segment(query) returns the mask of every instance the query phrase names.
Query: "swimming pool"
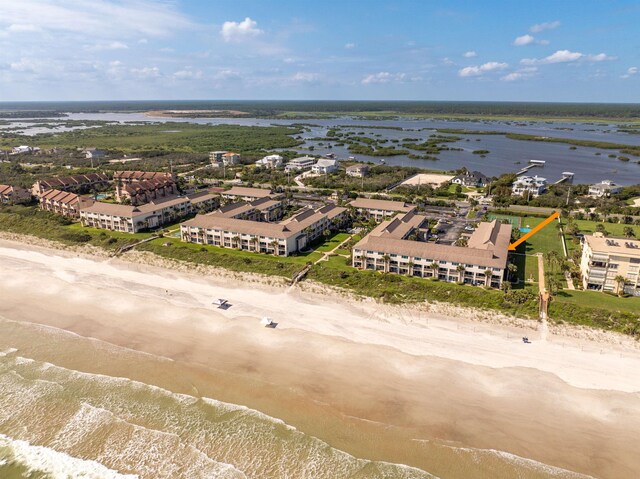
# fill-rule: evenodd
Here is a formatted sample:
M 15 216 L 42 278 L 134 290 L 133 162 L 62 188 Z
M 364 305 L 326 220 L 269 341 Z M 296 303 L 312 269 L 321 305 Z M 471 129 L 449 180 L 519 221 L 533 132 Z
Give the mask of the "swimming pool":
M 531 228 L 523 227 L 522 227 L 519 229 L 521 233 L 527 233 L 531 231 Z

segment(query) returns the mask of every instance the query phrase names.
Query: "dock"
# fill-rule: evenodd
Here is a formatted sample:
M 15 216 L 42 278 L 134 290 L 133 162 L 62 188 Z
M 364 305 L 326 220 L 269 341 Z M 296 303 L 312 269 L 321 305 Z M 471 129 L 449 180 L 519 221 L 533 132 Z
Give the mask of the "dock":
M 562 174 L 562 178 L 552 184 L 557 185 L 563 183 L 571 183 L 573 182 L 574 174 L 573 172 L 563 172 Z

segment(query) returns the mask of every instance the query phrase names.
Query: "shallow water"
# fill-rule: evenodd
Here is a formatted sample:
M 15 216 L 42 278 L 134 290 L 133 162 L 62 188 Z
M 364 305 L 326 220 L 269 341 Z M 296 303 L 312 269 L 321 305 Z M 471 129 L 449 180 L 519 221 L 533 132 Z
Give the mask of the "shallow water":
M 640 134 L 631 134 L 618 131 L 617 125 L 537 121 L 522 122 L 502 121 L 451 121 L 440 119 L 365 120 L 350 118 L 295 120 L 282 120 L 247 118 L 171 118 L 149 117 L 142 113 L 72 113 L 64 119 L 77 120 L 98 120 L 124 123 L 155 122 L 172 122 L 173 126 L 184 122 L 215 125 L 230 124 L 250 126 L 287 125 L 294 123 L 314 124 L 301 136 L 307 141 L 297 149 L 302 154 L 320 154 L 335 153 L 341 160 L 353 155 L 346 148 L 333 145 L 329 149 L 326 143 L 309 139 L 324 137 L 330 128 L 343 125 L 362 125 L 348 130 L 371 137 L 382 135 L 377 139 L 401 140 L 410 136 L 424 141 L 439 128 L 483 130 L 634 145 L 640 145 Z M 575 173 L 574 183 L 597 183 L 607 178 L 621 185 L 640 184 L 640 158 L 631 156 L 627 163 L 607 155 L 621 155 L 618 150 L 610 150 L 582 147 L 571 149 L 569 144 L 511 140 L 501 135 L 457 135 L 462 140 L 445 145 L 463 151 L 442 151 L 437 156 L 437 160 L 416 160 L 404 155 L 393 156 L 385 158 L 387 165 L 408 166 L 439 170 L 452 170 L 464 167 L 492 176 L 520 170 L 532 159 L 546 161 L 544 168 L 533 168 L 530 173 L 547 178 L 550 183 L 562 179 L 562 172 L 569 171 Z M 41 129 L 28 127 L 28 123 L 15 123 L 6 126 L 25 125 L 24 133 L 30 135 L 45 132 Z M 357 154 L 357 160 L 379 163 L 381 158 Z M 481 149 L 490 151 L 484 158 L 471 152 Z M 377 126 L 391 126 L 404 130 L 370 128 Z M 167 132 L 180 130 L 172 126 Z M 314 147 L 313 151 L 307 150 L 310 145 Z
M 114 346 L 55 329 L 0 319 L 0 478 L 62 478 L 73 477 L 96 478 L 388 478 L 432 478 L 436 476 L 414 467 L 356 458 L 275 418 L 246 407 L 199 396 L 197 389 L 174 361 Z M 550 478 L 582 478 L 586 477 L 498 451 L 473 449 L 429 441 L 418 441 L 417 445 L 443 470 L 452 472 L 439 477 Z M 149 383 L 128 379 L 121 374 L 128 369 L 149 374 Z M 192 394 L 173 392 L 170 384 L 178 391 L 193 390 Z M 166 387 L 151 384 L 156 380 Z M 113 375 L 103 374 L 111 368 Z

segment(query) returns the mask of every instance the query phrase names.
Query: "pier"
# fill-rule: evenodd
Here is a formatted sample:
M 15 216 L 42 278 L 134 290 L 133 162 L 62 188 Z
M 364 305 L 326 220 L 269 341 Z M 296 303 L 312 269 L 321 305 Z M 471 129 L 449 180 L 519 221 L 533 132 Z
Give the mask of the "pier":
M 562 178 L 552 184 L 557 185 L 563 183 L 571 183 L 573 182 L 574 174 L 573 172 L 563 172 L 562 174 Z
M 525 173 L 529 170 L 535 167 L 540 167 L 544 166 L 542 165 L 534 163 L 532 164 L 530 164 L 522 169 L 515 174 L 518 176 L 522 175 Z

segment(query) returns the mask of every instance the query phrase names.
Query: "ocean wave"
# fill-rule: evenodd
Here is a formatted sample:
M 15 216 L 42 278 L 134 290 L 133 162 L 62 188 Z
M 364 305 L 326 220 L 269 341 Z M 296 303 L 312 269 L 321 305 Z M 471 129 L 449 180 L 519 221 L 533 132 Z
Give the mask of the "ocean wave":
M 199 478 L 292 477 L 301 478 L 363 478 L 432 479 L 436 477 L 419 469 L 396 464 L 359 459 L 316 438 L 305 434 L 281 420 L 245 406 L 173 392 L 163 388 L 126 378 L 82 372 L 16 355 L 0 358 L 0 402 L 4 410 L 13 411 L 9 416 L 0 414 L 0 430 L 29 443 L 42 445 L 71 457 L 88 458 L 113 470 L 135 473 L 141 478 L 172 477 Z
M 460 454 L 471 456 L 477 464 L 485 463 L 487 458 L 499 459 L 505 463 L 515 466 L 522 472 L 527 471 L 538 473 L 544 473 L 550 477 L 561 479 L 595 479 L 594 477 L 547 464 L 504 451 L 493 449 L 476 448 L 450 445 L 442 441 L 436 441 L 417 439 L 413 441 L 431 444 L 437 447 L 446 448 Z
M 11 438 L 0 433 L 0 472 L 6 467 L 15 465 L 25 469 L 29 473 L 37 473 L 44 474 L 51 479 L 67 479 L 71 478 L 94 479 L 138 479 L 139 475 L 122 474 L 107 467 L 93 460 L 77 458 L 64 453 L 59 452 L 47 447 L 33 445 L 25 441 Z

